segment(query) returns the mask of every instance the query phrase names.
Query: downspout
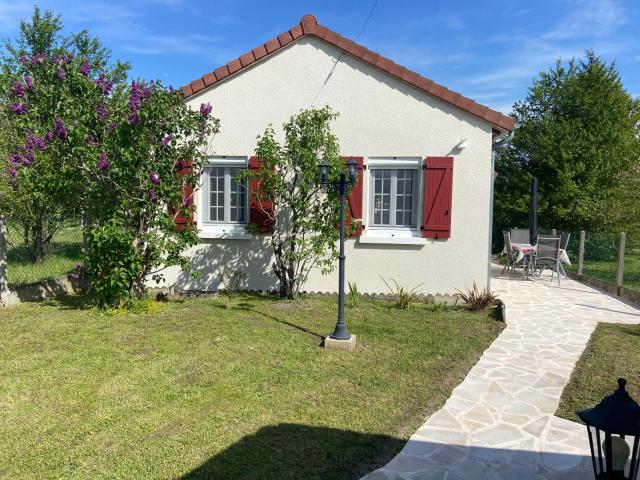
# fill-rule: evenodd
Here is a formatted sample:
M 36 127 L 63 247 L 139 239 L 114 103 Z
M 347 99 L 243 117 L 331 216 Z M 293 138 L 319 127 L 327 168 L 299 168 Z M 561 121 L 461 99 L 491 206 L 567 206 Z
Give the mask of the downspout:
M 507 144 L 510 143 L 513 138 L 515 130 L 519 126 L 517 122 L 514 129 L 506 135 L 503 134 L 498 136 L 492 140 L 491 153 L 490 185 L 490 201 L 489 224 L 488 255 L 487 288 L 490 288 L 491 282 L 492 260 L 493 219 L 494 201 L 495 166 L 495 164 L 498 148 Z

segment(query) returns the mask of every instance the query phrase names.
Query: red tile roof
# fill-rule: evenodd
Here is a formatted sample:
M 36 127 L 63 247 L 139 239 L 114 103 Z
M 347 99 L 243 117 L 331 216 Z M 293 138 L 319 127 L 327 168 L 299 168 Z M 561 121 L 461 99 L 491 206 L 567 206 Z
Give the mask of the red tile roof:
M 298 24 L 287 31 L 233 60 L 225 65 L 182 87 L 187 98 L 242 70 L 257 61 L 261 60 L 292 42 L 304 36 L 314 36 L 338 48 L 348 54 L 385 72 L 417 88 L 476 116 L 490 123 L 499 129 L 509 131 L 514 129 L 514 119 L 480 104 L 401 66 L 386 58 L 379 55 L 323 26 L 318 24 L 316 17 L 312 15 L 305 15 Z

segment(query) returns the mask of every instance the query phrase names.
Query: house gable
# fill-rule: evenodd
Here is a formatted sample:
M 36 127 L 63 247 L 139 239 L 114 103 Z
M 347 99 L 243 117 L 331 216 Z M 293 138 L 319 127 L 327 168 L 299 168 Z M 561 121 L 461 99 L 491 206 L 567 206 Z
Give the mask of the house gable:
M 363 62 L 368 64 L 383 72 L 462 110 L 490 123 L 494 128 L 500 131 L 509 131 L 514 129 L 514 119 L 491 109 L 478 103 L 401 66 L 386 58 L 381 56 L 317 23 L 316 17 L 309 15 L 305 15 L 299 24 L 294 27 L 226 64 L 183 87 L 186 99 L 236 74 L 246 68 L 269 57 L 283 48 L 305 36 L 316 37 Z

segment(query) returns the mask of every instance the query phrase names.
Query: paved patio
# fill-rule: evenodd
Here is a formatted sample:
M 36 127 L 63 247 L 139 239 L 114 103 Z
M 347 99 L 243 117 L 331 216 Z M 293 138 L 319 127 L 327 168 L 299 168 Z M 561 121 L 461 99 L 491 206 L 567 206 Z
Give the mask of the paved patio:
M 563 280 L 560 286 L 546 277 L 534 283 L 522 280 L 521 276 L 499 277 L 500 269 L 495 268 L 492 287 L 506 304 L 507 327 L 485 352 L 460 385 L 456 387 L 443 408 L 430 417 L 410 439 L 401 452 L 384 467 L 366 476 L 365 480 L 435 479 L 452 480 L 561 479 L 568 480 L 593 478 L 586 427 L 554 416 L 562 391 L 594 328 L 598 322 L 640 323 L 640 311 L 612 297 L 574 281 Z M 612 377 L 611 391 L 617 387 Z

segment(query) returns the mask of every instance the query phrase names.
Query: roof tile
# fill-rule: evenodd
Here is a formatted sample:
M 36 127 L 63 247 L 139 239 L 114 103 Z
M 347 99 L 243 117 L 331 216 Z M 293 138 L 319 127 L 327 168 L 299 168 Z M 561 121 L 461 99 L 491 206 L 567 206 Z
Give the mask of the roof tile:
M 280 48 L 280 45 L 277 38 L 274 39 L 272 39 L 265 43 L 264 47 L 265 46 L 267 53 L 271 53 Z
M 281 46 L 284 46 L 293 41 L 293 39 L 291 35 L 288 31 L 283 33 L 278 36 L 278 40 Z
M 255 59 L 252 52 L 248 52 L 239 57 L 242 67 L 245 67 L 249 65 L 255 61 Z
M 261 46 L 254 48 L 253 51 L 252 50 L 255 59 L 258 60 L 267 55 L 267 51 L 264 45 L 261 45 Z
M 236 58 L 227 64 L 229 71 L 230 75 L 231 75 L 240 70 L 242 67 L 241 63 L 239 58 Z
M 267 56 L 293 41 L 306 35 L 313 35 L 333 45 L 356 58 L 400 79 L 415 87 L 443 100 L 482 119 L 503 130 L 513 130 L 515 120 L 446 88 L 381 56 L 317 23 L 316 17 L 312 15 L 305 15 L 299 24 L 295 25 L 288 31 L 245 54 L 199 79 L 182 88 L 186 98 L 211 85 L 239 71 L 243 68 Z
M 294 40 L 298 38 L 303 35 L 303 31 L 301 25 L 294 25 L 289 32 Z

